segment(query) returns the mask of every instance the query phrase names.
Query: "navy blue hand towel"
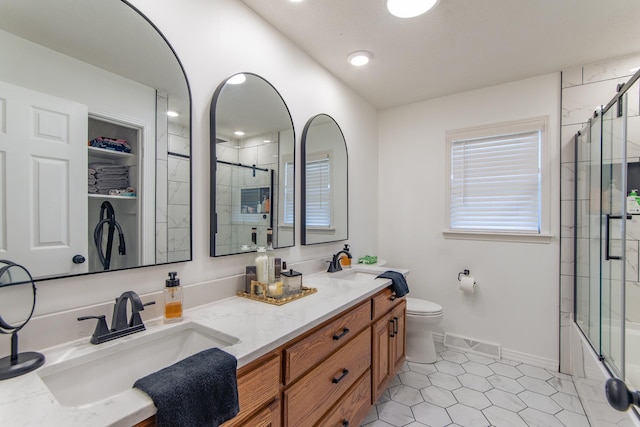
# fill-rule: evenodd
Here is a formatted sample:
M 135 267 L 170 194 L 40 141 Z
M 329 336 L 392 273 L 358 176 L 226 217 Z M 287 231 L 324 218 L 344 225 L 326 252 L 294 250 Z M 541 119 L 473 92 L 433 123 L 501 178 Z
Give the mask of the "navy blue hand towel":
M 386 278 L 392 280 L 392 289 L 397 297 L 402 297 L 409 293 L 409 288 L 407 283 L 403 274 L 399 272 L 389 270 L 377 276 L 377 278 Z
M 136 381 L 133 387 L 139 388 L 151 397 L 157 409 L 156 422 L 158 427 L 188 427 L 211 426 L 215 427 L 236 416 L 239 411 L 236 371 L 237 367 L 237 358 L 217 348 L 212 348 L 193 355 L 159 371 L 153 373 Z

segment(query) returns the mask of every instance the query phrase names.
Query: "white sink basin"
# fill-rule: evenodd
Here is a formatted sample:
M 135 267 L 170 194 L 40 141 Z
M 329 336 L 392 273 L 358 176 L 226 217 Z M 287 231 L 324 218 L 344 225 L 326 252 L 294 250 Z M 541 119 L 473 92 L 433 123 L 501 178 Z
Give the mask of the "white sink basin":
M 329 277 L 343 280 L 360 281 L 371 281 L 375 280 L 380 273 L 376 272 L 369 272 L 358 270 L 353 270 L 349 271 L 348 270 L 344 271 L 330 274 Z
M 108 398 L 114 397 L 131 389 L 135 381 L 140 378 L 206 349 L 215 347 L 222 348 L 238 343 L 239 339 L 194 323 L 187 322 L 155 332 L 144 332 L 133 335 L 122 341 L 112 341 L 113 344 L 81 356 L 43 367 L 37 373 L 60 404 L 69 407 L 87 406 Z

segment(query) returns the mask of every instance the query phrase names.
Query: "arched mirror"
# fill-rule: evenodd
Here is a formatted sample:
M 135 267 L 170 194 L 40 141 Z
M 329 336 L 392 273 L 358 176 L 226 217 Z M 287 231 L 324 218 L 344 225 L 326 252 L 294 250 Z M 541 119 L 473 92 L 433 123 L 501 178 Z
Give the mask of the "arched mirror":
M 190 92 L 184 71 L 174 52 L 162 35 L 146 18 L 126 2 L 118 0 L 1 0 L 0 5 L 0 50 L 3 56 L 0 71 L 0 169 L 6 173 L 0 180 L 0 249 L 6 257 L 28 267 L 35 280 L 191 260 Z
M 348 157 L 346 143 L 344 136 L 339 126 L 331 116 L 324 114 L 320 114 L 313 117 L 306 123 L 302 137 L 302 244 L 307 245 L 344 240 L 348 239 Z
M 295 223 L 295 132 L 289 111 L 281 96 L 269 82 L 256 74 L 242 73 L 233 76 L 223 82 L 214 93 L 210 112 L 211 186 L 210 251 L 211 256 L 223 256 L 256 250 L 251 231 L 255 229 L 257 246 L 266 246 L 267 228 L 273 228 L 273 248 L 289 247 L 294 245 Z

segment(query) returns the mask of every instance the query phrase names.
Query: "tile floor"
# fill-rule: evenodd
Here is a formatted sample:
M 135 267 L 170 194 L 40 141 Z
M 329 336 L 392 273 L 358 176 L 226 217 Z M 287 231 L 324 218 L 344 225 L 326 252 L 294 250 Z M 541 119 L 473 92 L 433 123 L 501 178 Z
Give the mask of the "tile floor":
M 419 364 L 406 362 L 362 423 L 363 427 L 438 427 L 451 426 L 472 427 L 479 426 L 514 427 L 525 426 L 548 427 L 589 427 L 588 422 L 574 385 L 571 376 L 529 365 L 505 360 L 496 360 L 483 356 L 451 350 L 437 344 L 438 360 L 433 364 Z

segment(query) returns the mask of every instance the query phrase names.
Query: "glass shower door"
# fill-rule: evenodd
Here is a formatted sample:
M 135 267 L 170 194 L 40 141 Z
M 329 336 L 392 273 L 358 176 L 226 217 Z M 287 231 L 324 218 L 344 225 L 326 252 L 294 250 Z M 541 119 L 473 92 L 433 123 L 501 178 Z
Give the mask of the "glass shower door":
M 618 103 L 614 103 L 602 114 L 602 162 L 601 175 L 602 189 L 601 193 L 602 201 L 602 232 L 601 236 L 603 252 L 601 266 L 601 329 L 600 352 L 611 369 L 624 379 L 624 298 L 626 247 L 626 219 L 627 171 L 626 148 L 624 131 L 625 125 L 623 109 L 618 110 Z

